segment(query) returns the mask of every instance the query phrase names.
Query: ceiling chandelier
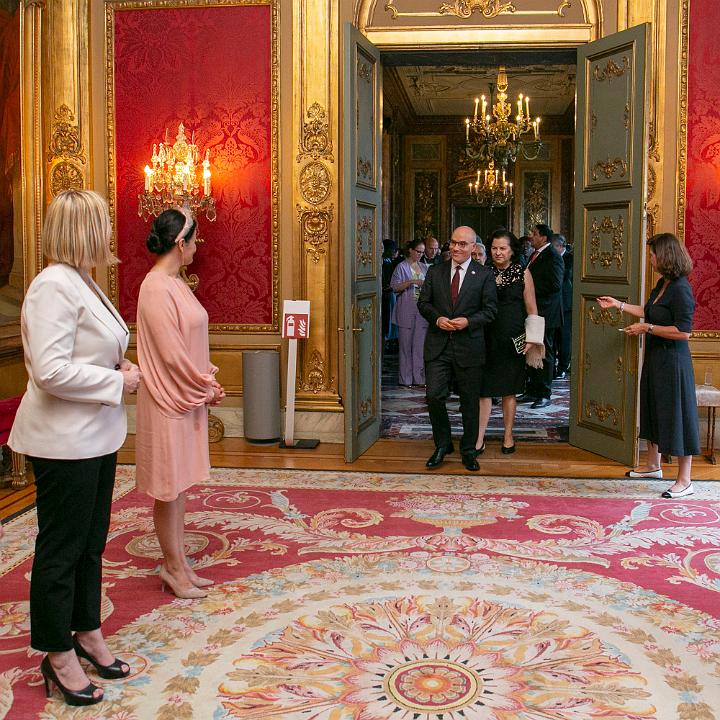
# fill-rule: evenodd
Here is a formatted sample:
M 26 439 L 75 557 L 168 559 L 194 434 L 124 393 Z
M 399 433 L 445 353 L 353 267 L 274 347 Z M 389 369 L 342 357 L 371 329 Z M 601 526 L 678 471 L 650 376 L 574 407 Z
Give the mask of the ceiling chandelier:
M 497 102 L 493 97 L 494 84 L 490 83 L 490 107 L 484 95 L 480 98 L 475 98 L 474 117 L 465 119 L 466 131 L 466 152 L 469 159 L 485 162 L 492 161 L 504 169 L 521 155 L 526 159 L 533 160 L 537 158 L 542 145 L 540 141 L 540 117 L 531 120 L 529 109 L 529 98 L 520 93 L 517 103 L 517 113 L 511 120 L 512 107 L 507 95 L 508 83 L 504 65 L 500 66 L 497 79 Z M 522 137 L 532 132 L 532 139 Z
M 508 205 L 513 196 L 513 183 L 506 180 L 506 172 L 503 168 L 501 176 L 499 170 L 495 169 L 494 162 L 491 160 L 483 175 L 481 170 L 477 170 L 477 178 L 475 182 L 469 183 L 469 189 L 471 194 L 479 205 L 492 208 Z

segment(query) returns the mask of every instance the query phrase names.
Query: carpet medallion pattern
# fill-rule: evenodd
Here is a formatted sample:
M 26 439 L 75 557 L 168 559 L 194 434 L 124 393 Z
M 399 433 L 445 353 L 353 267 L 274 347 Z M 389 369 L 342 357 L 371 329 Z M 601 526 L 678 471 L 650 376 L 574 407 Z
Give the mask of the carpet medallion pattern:
M 132 666 L 131 676 L 124 681 L 104 682 L 106 702 L 90 708 L 68 708 L 56 696 L 45 702 L 37 669 L 41 655 L 28 649 L 27 583 L 35 523 L 30 513 L 9 522 L 0 549 L 0 718 L 163 720 L 191 718 L 219 720 L 534 720 L 631 719 L 714 720 L 720 700 L 720 491 L 707 483 L 690 502 L 659 501 L 657 484 L 445 476 L 281 471 L 214 471 L 209 482 L 190 491 L 187 545 L 199 570 L 217 580 L 207 598 L 190 602 L 161 594 L 156 574 L 159 555 L 148 503 L 132 489 L 132 468 L 122 467 L 119 476 L 104 575 L 104 614 L 113 649 Z

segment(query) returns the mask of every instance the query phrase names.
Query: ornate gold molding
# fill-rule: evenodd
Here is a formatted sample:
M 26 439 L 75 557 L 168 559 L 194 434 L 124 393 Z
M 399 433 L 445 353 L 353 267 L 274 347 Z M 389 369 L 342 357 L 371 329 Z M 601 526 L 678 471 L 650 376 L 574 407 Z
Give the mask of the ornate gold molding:
M 374 226 L 375 222 L 374 217 L 367 215 L 357 220 L 356 261 L 358 265 L 368 265 L 372 264 L 374 257 Z M 367 240 L 367 250 L 365 250 L 365 240 Z
M 619 325 L 622 319 L 622 314 L 618 312 L 614 312 L 612 308 L 605 308 L 607 309 L 598 308 L 594 305 L 590 305 L 587 312 L 588 319 L 595 325 L 602 325 L 604 324 L 613 327 L 615 327 Z
M 310 353 L 306 363 L 304 363 L 301 373 L 299 389 L 304 392 L 316 394 L 330 390 L 335 378 L 328 379 L 327 374 L 326 363 L 320 351 L 316 347 Z
M 597 161 L 592 169 L 592 179 L 596 181 L 599 179 L 598 170 L 602 170 L 602 171 L 607 179 L 611 179 L 618 168 L 620 171 L 619 175 L 621 178 L 626 176 L 627 170 L 627 162 L 621 158 L 615 158 L 614 160 L 609 157 L 608 156 L 607 161 Z
M 297 203 L 296 208 L 298 214 L 301 230 L 301 240 L 306 252 L 315 264 L 319 264 L 321 256 L 326 254 L 326 247 L 329 243 L 331 223 L 334 218 L 334 206 L 330 205 L 327 209 L 319 209 L 307 208 Z
M 300 173 L 299 180 L 299 185 L 301 194 L 304 200 L 312 205 L 316 205 L 320 204 L 326 200 L 330 193 L 332 182 L 328 171 L 324 164 L 318 161 L 313 161 L 304 166 Z
M 679 8 L 679 34 L 679 62 L 680 66 L 679 79 L 679 95 L 677 105 L 677 124 L 678 132 L 676 185 L 677 189 L 677 196 L 676 235 L 683 243 L 685 239 L 686 188 L 688 112 L 688 60 L 689 38 L 689 0 L 681 0 Z
M 619 270 L 622 266 L 624 261 L 624 220 L 622 216 L 618 216 L 618 221 L 617 226 L 609 216 L 605 216 L 600 224 L 597 218 L 594 218 L 591 228 L 591 252 L 589 259 L 594 267 L 599 260 L 601 267 L 608 268 L 614 260 Z M 612 251 L 601 251 L 601 235 L 612 235 Z
M 504 13 L 512 13 L 516 11 L 515 5 L 511 2 L 501 2 L 501 0 L 455 0 L 453 4 L 447 3 L 442 4 L 438 11 L 439 15 L 453 15 L 460 18 L 467 19 L 476 11 L 486 18 L 493 18 Z
M 487 20 L 506 14 L 511 14 L 537 16 L 551 16 L 565 17 L 564 11 L 572 6 L 572 0 L 559 0 L 556 9 L 530 9 L 522 10 L 511 0 L 455 0 L 451 3 L 442 3 L 436 11 L 401 11 L 396 5 L 396 0 L 386 0 L 384 8 L 392 20 L 396 20 L 402 17 L 436 17 L 451 16 L 464 20 L 470 19 L 476 12 Z M 588 19 L 594 19 L 599 14 L 592 1 L 581 0 L 584 16 Z M 368 9 L 361 6 L 356 14 L 359 21 L 357 26 L 363 31 L 367 25 Z
M 622 77 L 625 73 L 630 71 L 630 60 L 627 56 L 623 56 L 622 61 L 622 66 L 619 66 L 613 59 L 609 59 L 603 69 L 600 69 L 600 65 L 596 65 L 593 71 L 593 75 L 596 81 L 603 82 L 606 80 L 611 83 L 614 78 Z
M 51 193 L 53 197 L 63 190 L 73 189 L 80 190 L 84 188 L 85 184 L 84 172 L 81 166 L 86 165 L 85 149 L 81 141 L 79 125 L 75 121 L 75 116 L 70 108 L 66 104 L 62 104 L 56 111 L 53 119 L 51 137 L 49 144 L 47 160 L 50 165 L 49 176 Z
M 621 413 L 619 409 L 611 405 L 598 402 L 594 400 L 589 400 L 585 406 L 585 414 L 587 418 L 591 418 L 594 414 L 601 422 L 605 422 L 610 417 L 614 426 L 618 426 L 621 417 Z
M 315 102 L 306 110 L 306 119 L 302 126 L 299 151 L 297 161 L 308 155 L 314 159 L 323 158 L 334 163 L 332 143 L 329 132 L 329 124 L 326 110 L 319 103 Z

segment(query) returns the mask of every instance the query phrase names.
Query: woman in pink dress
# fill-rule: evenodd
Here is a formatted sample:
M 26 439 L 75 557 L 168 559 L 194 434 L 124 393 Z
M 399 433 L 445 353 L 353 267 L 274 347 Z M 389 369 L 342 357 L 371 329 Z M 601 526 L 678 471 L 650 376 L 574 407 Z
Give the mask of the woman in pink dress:
M 185 493 L 188 487 L 209 478 L 208 405 L 218 404 L 226 395 L 215 379 L 217 369 L 209 361 L 208 314 L 179 274 L 181 268 L 191 263 L 196 249 L 196 224 L 188 209 L 167 209 L 155 221 L 146 243 L 149 251 L 158 256 L 155 264 L 142 283 L 139 295 L 137 325 L 138 357 L 144 380 L 138 392 L 136 434 L 136 479 L 138 489 L 154 498 L 154 524 L 164 559 L 159 572 L 161 582 L 181 598 L 200 598 L 208 594 L 202 588 L 212 584 L 211 580 L 197 576 L 185 556 L 184 535 Z

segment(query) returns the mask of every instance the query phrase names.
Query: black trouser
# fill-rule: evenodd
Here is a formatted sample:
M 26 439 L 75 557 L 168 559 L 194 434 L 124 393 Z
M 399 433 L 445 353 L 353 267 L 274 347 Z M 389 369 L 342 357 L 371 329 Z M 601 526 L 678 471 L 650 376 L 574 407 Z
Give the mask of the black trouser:
M 528 368 L 527 373 L 527 389 L 526 393 L 530 396 L 537 398 L 550 399 L 551 395 L 551 389 L 555 365 L 556 351 L 555 335 L 557 328 L 546 328 L 544 336 L 545 356 L 543 360 L 543 367 L 539 369 L 535 368 Z
M 451 339 L 445 350 L 438 358 L 425 363 L 426 397 L 435 446 L 439 448 L 447 448 L 451 442 L 451 428 L 446 403 L 450 393 L 452 378 L 457 381 L 463 425 L 463 434 L 460 446 L 461 453 L 474 452 L 479 428 L 479 393 L 482 375 L 482 366 L 459 367 Z
M 37 650 L 48 652 L 66 651 L 73 648 L 71 631 L 90 631 L 100 627 L 102 561 L 109 525 L 117 452 L 100 457 L 78 460 L 31 458 L 36 482 L 38 527 L 30 590 L 31 646 Z
M 569 371 L 571 362 L 571 347 L 572 329 L 571 310 L 565 310 L 564 316 L 563 326 L 555 330 L 555 343 L 557 350 L 557 358 L 556 362 L 558 372 L 565 372 Z

